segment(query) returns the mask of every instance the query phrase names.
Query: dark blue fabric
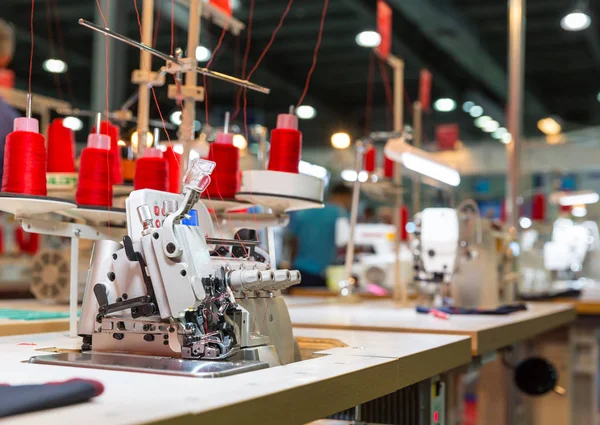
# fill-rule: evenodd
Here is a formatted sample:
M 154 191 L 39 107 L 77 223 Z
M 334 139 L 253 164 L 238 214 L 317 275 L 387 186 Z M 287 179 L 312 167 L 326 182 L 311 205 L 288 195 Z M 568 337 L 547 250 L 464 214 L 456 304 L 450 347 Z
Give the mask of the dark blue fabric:
M 78 403 L 84 402 L 102 393 L 102 385 L 94 381 L 82 380 L 77 379 L 58 383 L 39 385 L 0 386 L 0 418 L 25 413 L 70 405 Z
M 15 110 L 4 101 L 0 98 L 0 185 L 1 185 L 3 173 L 4 163 L 4 156 L 5 140 L 7 135 L 12 132 L 14 119 L 19 116 Z
M 448 306 L 436 308 L 434 309 L 449 314 L 476 315 L 505 315 L 520 311 L 528 310 L 526 304 L 514 304 L 512 305 L 507 305 L 501 306 L 495 309 L 485 309 L 452 307 Z M 426 314 L 430 312 L 430 308 L 422 306 L 417 306 L 416 309 L 417 313 L 422 313 Z

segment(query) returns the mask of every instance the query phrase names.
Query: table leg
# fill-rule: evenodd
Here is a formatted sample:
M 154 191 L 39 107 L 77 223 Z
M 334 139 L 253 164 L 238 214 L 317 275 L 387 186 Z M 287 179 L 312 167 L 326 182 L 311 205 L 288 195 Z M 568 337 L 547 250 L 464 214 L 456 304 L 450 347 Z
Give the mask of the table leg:
M 69 325 L 69 335 L 73 338 L 77 337 L 78 303 L 78 271 L 79 241 L 79 237 L 75 235 L 69 240 L 71 241 L 70 252 L 71 261 L 70 266 L 70 277 L 69 318 L 70 318 Z

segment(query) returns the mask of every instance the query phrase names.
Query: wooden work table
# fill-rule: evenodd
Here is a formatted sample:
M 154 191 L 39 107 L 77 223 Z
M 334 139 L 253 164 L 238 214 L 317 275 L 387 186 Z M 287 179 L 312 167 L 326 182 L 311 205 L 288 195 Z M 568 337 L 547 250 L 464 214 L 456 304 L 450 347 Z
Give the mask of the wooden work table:
M 548 303 L 529 303 L 527 311 L 501 316 L 479 315 L 454 315 L 448 320 L 440 319 L 429 315 L 416 313 L 415 308 L 400 308 L 390 301 L 364 301 L 355 303 L 325 302 L 315 305 L 290 302 L 290 313 L 293 326 L 299 328 L 342 329 L 440 334 L 466 335 L 471 337 L 473 355 L 486 354 L 508 345 L 525 340 L 572 322 L 576 316 L 575 308 L 570 304 Z
M 394 334 L 371 332 L 306 329 L 297 329 L 297 336 L 308 338 L 333 338 L 347 346 L 326 350 L 323 356 L 283 366 L 228 377 L 208 379 L 179 377 L 149 374 L 31 364 L 22 362 L 34 355 L 45 354 L 40 349 L 52 347 L 76 348 L 81 341 L 55 333 L 6 337 L 0 338 L 0 375 L 3 383 L 14 385 L 64 380 L 78 377 L 98 380 L 105 386 L 105 393 L 90 402 L 62 408 L 11 417 L 3 420 L 4 425 L 28 424 L 38 422 L 49 424 L 75 423 L 84 420 L 87 425 L 153 424 L 166 423 L 179 425 L 204 423 L 217 424 L 303 424 L 332 414 L 403 388 L 470 361 L 469 337 L 445 335 Z

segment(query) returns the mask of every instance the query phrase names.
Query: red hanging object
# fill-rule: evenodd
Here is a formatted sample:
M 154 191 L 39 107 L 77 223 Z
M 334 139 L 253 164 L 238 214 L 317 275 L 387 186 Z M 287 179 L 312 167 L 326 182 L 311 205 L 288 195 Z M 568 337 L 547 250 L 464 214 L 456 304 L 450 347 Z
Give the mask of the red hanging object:
M 546 201 L 544 194 L 538 193 L 533 195 L 532 202 L 532 208 L 531 219 L 535 221 L 545 221 L 547 212 Z
M 136 161 L 136 166 L 134 184 L 134 190 L 145 189 L 151 189 L 161 191 L 167 191 L 169 184 L 168 172 L 169 166 L 167 159 L 163 158 L 162 152 L 157 148 L 147 148 L 144 152 L 144 156 Z
M 32 255 L 36 254 L 39 249 L 40 241 L 40 235 L 35 233 L 28 233 L 24 231 L 21 227 L 17 227 L 15 231 L 15 238 L 16 242 L 19 247 L 20 251 L 28 254 Z M 27 235 L 27 238 L 24 236 Z
M 506 201 L 502 201 L 501 206 L 500 216 L 500 220 L 502 223 L 506 223 L 507 219 L 507 214 Z
M 239 156 L 239 149 L 233 145 L 233 134 L 229 134 L 219 133 L 215 142 L 211 144 L 209 152 L 208 159 L 215 162 L 216 166 L 211 176 L 211 182 L 206 191 L 207 196 L 226 199 L 234 198 L 236 193 L 239 189 L 240 185 Z
M 393 178 L 395 162 L 387 157 L 385 157 L 384 166 L 384 177 L 389 178 Z
M 363 161 L 364 165 L 363 169 L 369 173 L 371 173 L 375 172 L 376 166 L 376 153 L 377 153 L 376 149 L 373 145 L 369 145 L 365 151 Z
M 301 158 L 302 142 L 302 134 L 298 129 L 298 120 L 296 116 L 291 114 L 279 114 L 277 121 L 277 128 L 271 131 L 270 149 L 268 170 L 299 174 L 299 163 Z
M 88 136 L 88 147 L 83 149 L 80 160 L 80 166 L 77 191 L 75 199 L 78 205 L 112 207 L 112 201 L 111 166 L 113 163 L 112 153 L 110 150 L 110 139 L 107 135 L 93 133 Z
M 402 205 L 400 212 L 400 221 L 401 227 L 400 232 L 402 242 L 403 241 L 407 241 L 408 239 L 408 232 L 406 228 L 408 221 L 409 214 L 406 205 Z
M 17 118 L 14 122 L 14 131 L 6 136 L 5 145 L 4 170 L 2 184 L 2 192 L 47 196 L 46 182 L 46 158 L 45 139 L 39 132 L 39 125 L 37 120 L 32 118 Z
M 121 184 L 124 182 L 121 169 L 121 159 L 120 148 L 117 143 L 120 139 L 120 130 L 118 126 L 114 125 L 109 121 L 102 121 L 100 127 L 100 133 L 110 137 L 110 150 L 113 155 L 111 164 L 111 184 Z M 94 126 L 92 133 L 96 133 L 96 129 Z
M 182 161 L 182 155 L 175 152 L 171 146 L 168 146 L 163 156 L 167 160 L 168 170 L 168 184 L 167 191 L 173 193 L 180 193 L 181 175 L 181 171 L 180 165 Z
M 76 171 L 75 164 L 75 139 L 73 130 L 63 126 L 63 119 L 54 119 L 48 128 L 47 172 L 52 173 L 72 173 Z

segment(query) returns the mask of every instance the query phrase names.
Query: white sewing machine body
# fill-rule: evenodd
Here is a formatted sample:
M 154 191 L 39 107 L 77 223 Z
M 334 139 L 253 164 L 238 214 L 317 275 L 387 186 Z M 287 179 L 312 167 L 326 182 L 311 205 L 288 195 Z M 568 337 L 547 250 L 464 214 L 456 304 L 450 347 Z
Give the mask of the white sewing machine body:
M 355 227 L 354 243 L 357 248 L 369 248 L 371 252 L 360 252 L 355 255 L 355 262 L 352 269 L 353 275 L 357 276 L 361 284 L 366 283 L 376 284 L 389 289 L 393 289 L 393 267 L 395 260 L 394 238 L 396 230 L 395 226 L 381 223 L 358 223 Z M 350 237 L 350 224 L 348 218 L 339 218 L 336 223 L 336 246 L 341 247 L 347 245 Z M 400 258 L 402 262 L 402 274 L 401 279 L 409 281 L 411 275 L 412 263 L 412 255 L 406 244 L 401 244 Z
M 149 369 L 159 369 L 167 362 L 178 371 L 186 361 L 189 369 L 215 368 L 215 361 L 227 365 L 226 374 L 289 363 L 295 360 L 295 346 L 288 310 L 278 291 L 300 282 L 300 272 L 272 269 L 267 254 L 257 248 L 257 241 L 212 238 L 212 224 L 210 214 L 199 198 L 208 183 L 202 180 L 210 174 L 215 164 L 209 161 L 197 160 L 191 168 L 201 168 L 200 176 L 187 177 L 184 195 L 145 190 L 133 191 L 127 201 L 128 235 L 123 238 L 122 244 L 107 240 L 97 241 L 90 265 L 78 331 L 83 338 L 84 354 L 74 361 L 81 364 L 95 356 L 105 369 L 107 360 L 113 367 L 116 356 L 122 358 L 115 363 L 126 362 L 126 358 L 117 354 L 152 356 L 158 363 Z M 180 359 L 179 363 L 168 362 L 172 358 Z M 53 363 L 40 358 L 39 363 Z
M 442 208 L 427 208 L 415 216 L 416 231 L 413 235 L 411 246 L 415 259 L 415 280 L 421 296 L 432 305 L 439 306 L 449 302 L 460 307 L 496 306 L 502 301 L 511 301 L 508 291 L 504 291 L 503 286 L 512 276 L 510 272 L 512 265 L 507 255 L 508 242 L 500 239 L 501 231 L 493 228 L 492 223 L 480 218 L 478 210 L 473 220 L 460 214 L 460 209 Z M 473 230 L 475 223 L 477 236 L 475 243 L 471 242 Z

